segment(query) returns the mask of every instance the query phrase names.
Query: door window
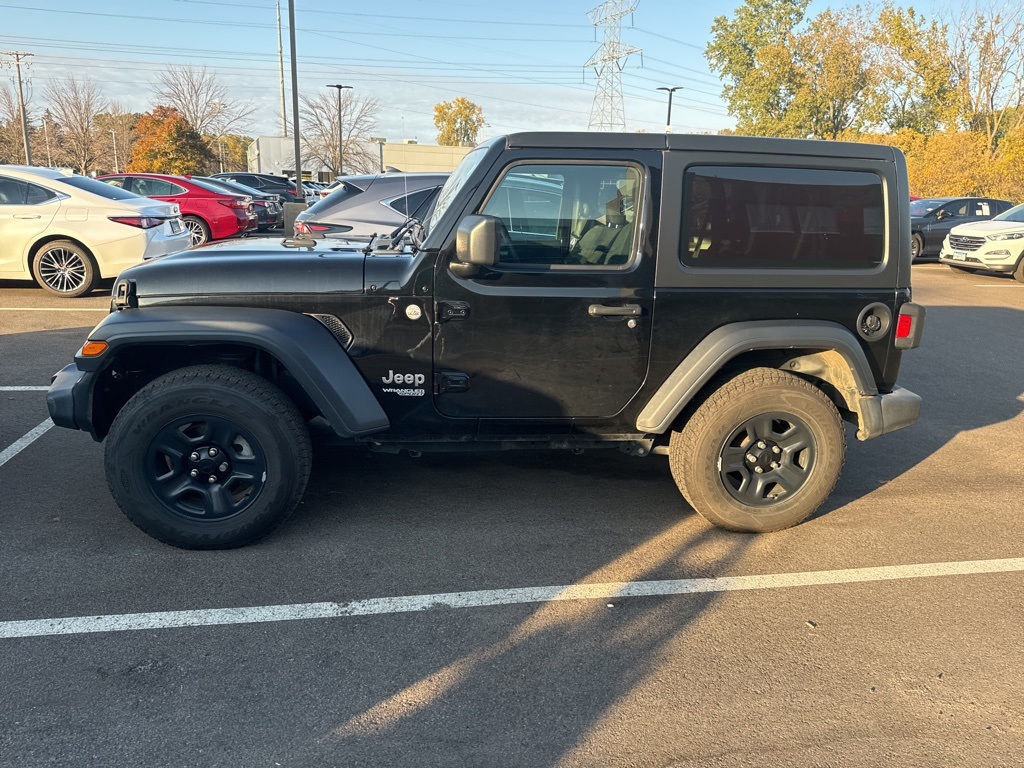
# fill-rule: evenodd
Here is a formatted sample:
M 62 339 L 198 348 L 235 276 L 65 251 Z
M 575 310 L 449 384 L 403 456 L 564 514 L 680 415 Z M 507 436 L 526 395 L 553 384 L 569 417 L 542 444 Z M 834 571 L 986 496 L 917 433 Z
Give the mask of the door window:
M 184 194 L 185 190 L 181 187 L 170 182 L 160 179 L 141 177 L 134 177 L 132 180 L 132 191 L 137 194 L 149 197 L 165 197 Z
M 559 265 L 620 268 L 630 262 L 634 251 L 637 198 L 640 187 L 640 171 L 633 166 L 588 164 L 532 164 L 511 166 L 492 191 L 480 212 L 499 219 L 501 240 L 500 263 L 504 265 Z
M 43 187 L 7 177 L 0 177 L 0 205 L 36 205 L 45 203 L 56 198 L 57 194 Z

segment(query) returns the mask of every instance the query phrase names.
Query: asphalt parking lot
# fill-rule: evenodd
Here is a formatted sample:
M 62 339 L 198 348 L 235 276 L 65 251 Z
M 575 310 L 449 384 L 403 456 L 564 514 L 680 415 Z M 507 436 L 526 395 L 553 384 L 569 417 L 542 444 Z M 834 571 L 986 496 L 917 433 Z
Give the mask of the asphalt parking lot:
M 0 473 L 0 766 L 1016 766 L 1024 753 L 1024 537 L 1021 533 L 1024 425 L 1024 285 L 1003 276 L 957 276 L 939 264 L 915 265 L 915 300 L 928 308 L 923 346 L 904 356 L 900 382 L 926 401 L 919 424 L 865 444 L 851 439 L 844 476 L 819 515 L 792 530 L 758 537 L 715 531 L 685 507 L 660 456 L 637 460 L 614 452 L 383 456 L 345 449 L 320 450 L 303 504 L 288 522 L 256 546 L 225 552 L 188 552 L 164 546 L 133 528 L 110 499 L 103 473 L 103 448 L 83 433 L 48 428 L 43 389 L 107 310 L 107 294 L 61 301 L 24 285 L 0 283 Z

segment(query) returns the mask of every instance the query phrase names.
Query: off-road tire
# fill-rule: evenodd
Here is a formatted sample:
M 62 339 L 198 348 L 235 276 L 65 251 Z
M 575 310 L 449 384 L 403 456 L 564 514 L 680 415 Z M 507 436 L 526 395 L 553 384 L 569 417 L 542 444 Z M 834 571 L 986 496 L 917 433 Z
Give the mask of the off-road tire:
M 821 390 L 797 375 L 770 368 L 754 368 L 726 380 L 702 399 L 680 430 L 672 432 L 669 448 L 670 469 L 680 491 L 693 509 L 716 526 L 732 531 L 753 532 L 777 531 L 795 525 L 813 514 L 829 495 L 838 481 L 845 458 L 845 431 L 837 408 Z M 766 463 L 777 456 L 778 469 Z M 754 453 L 760 454 L 754 464 L 747 461 Z M 759 438 L 764 438 L 764 448 L 757 448 Z M 753 466 L 760 466 L 764 472 L 756 474 Z
M 81 246 L 71 240 L 56 240 L 45 244 L 35 254 L 32 260 L 32 275 L 38 285 L 51 294 L 66 298 L 76 298 L 90 293 L 95 287 L 99 279 L 99 270 L 92 255 Z
M 165 543 L 187 549 L 223 549 L 241 546 L 261 538 L 287 518 L 301 499 L 309 476 L 312 453 L 307 425 L 293 402 L 276 386 L 251 372 L 225 365 L 200 365 L 177 370 L 159 377 L 135 394 L 117 415 L 106 439 L 105 458 L 106 476 L 111 493 L 128 519 L 145 533 Z

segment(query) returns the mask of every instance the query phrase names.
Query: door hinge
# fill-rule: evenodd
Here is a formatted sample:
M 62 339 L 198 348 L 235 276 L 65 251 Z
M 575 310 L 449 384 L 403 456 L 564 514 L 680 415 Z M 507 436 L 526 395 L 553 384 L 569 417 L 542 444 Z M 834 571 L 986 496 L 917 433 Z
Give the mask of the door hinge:
M 463 372 L 450 371 L 436 372 L 434 376 L 434 394 L 442 394 L 468 391 L 470 384 L 470 378 L 468 374 Z
M 470 306 L 468 302 L 462 301 L 443 301 L 438 302 L 436 316 L 439 322 L 445 322 L 451 320 L 462 320 L 468 318 L 470 313 Z

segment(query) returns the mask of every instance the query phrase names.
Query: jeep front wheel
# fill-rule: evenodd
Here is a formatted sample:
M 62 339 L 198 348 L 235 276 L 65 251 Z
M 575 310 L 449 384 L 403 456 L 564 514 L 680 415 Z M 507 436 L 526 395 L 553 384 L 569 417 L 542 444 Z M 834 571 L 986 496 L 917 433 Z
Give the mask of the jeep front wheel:
M 179 369 L 156 379 L 133 396 L 117 416 L 106 439 L 105 460 L 108 485 L 118 505 L 132 523 L 151 536 L 167 544 L 188 549 L 219 549 L 241 546 L 262 537 L 291 514 L 303 494 L 310 471 L 311 449 L 307 426 L 294 404 L 274 385 L 253 373 L 229 366 L 207 365 Z
M 793 374 L 769 368 L 755 368 L 731 378 L 705 398 L 679 432 L 672 433 L 669 448 L 670 469 L 681 492 L 692 507 L 715 526 L 735 531 L 762 532 L 781 530 L 807 519 L 824 501 L 835 487 L 845 460 L 845 429 L 835 405 L 815 386 Z

